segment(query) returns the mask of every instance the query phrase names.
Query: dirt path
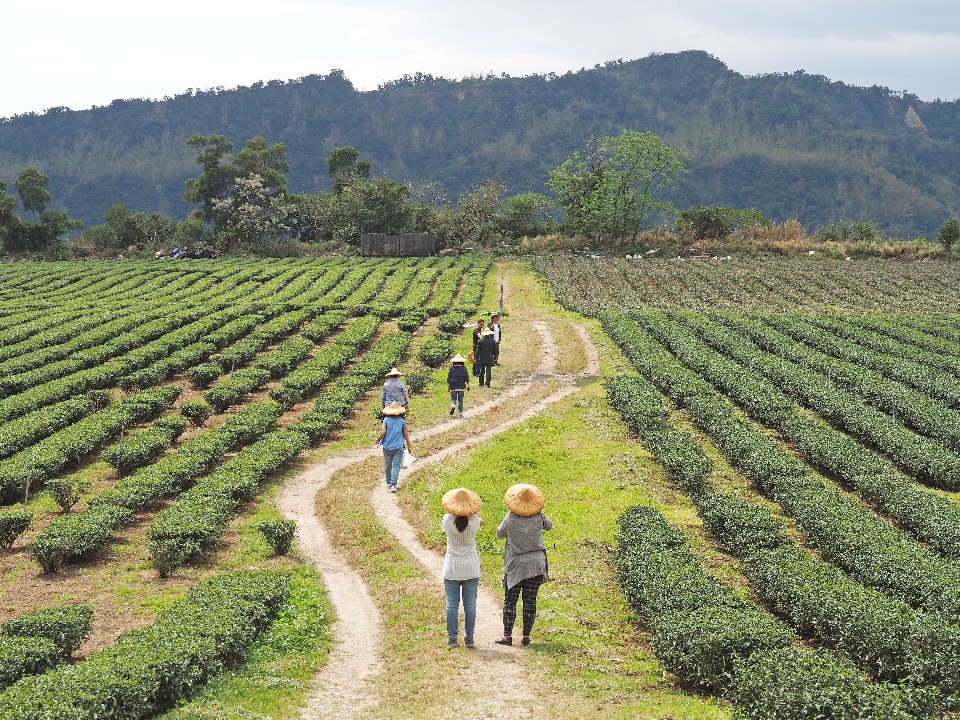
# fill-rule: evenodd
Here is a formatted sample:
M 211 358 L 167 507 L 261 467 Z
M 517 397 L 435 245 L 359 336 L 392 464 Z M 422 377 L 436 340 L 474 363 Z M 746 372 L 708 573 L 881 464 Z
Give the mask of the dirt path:
M 337 551 L 314 510 L 316 496 L 340 470 L 380 455 L 379 448 L 370 448 L 322 462 L 290 480 L 276 500 L 282 514 L 298 522 L 297 541 L 302 553 L 320 572 L 338 618 L 332 628 L 335 643 L 327 663 L 313 681 L 313 691 L 301 715 L 305 720 L 358 718 L 378 703 L 375 687 L 382 630 L 380 614 L 362 578 Z M 478 649 L 460 669 L 457 684 L 471 701 L 470 716 L 478 718 L 529 718 L 541 704 L 531 689 L 540 684 L 530 682 L 529 671 L 518 663 L 520 649 L 497 646 L 491 641 L 502 633 L 499 602 L 490 590 L 481 586 L 478 602 L 477 627 Z M 521 396 L 540 382 L 560 380 L 563 384 L 557 391 L 497 425 L 418 460 L 410 472 L 415 472 L 485 441 L 544 410 L 548 406 L 577 391 L 580 382 L 599 376 L 599 356 L 584 327 L 574 326 L 583 343 L 588 365 L 576 375 L 555 376 L 559 350 L 546 323 L 532 320 L 530 327 L 540 336 L 542 352 L 536 373 L 519 381 L 497 397 L 470 410 L 471 417 L 499 407 L 507 399 Z M 372 498 L 374 510 L 386 529 L 442 584 L 442 556 L 421 546 L 414 528 L 402 517 L 394 496 L 379 482 Z M 445 433 L 464 421 L 452 420 L 412 434 L 413 441 Z

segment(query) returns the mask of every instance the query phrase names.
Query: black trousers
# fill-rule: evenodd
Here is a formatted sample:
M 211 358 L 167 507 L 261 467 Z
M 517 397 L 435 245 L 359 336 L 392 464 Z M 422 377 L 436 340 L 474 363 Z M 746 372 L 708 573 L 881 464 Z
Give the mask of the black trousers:
M 477 375 L 480 385 L 490 386 L 492 370 L 492 364 L 481 363 L 477 363 Z
M 523 636 L 529 636 L 536 617 L 537 608 L 536 604 L 539 587 L 544 581 L 544 575 L 539 575 L 521 581 L 505 591 L 503 617 L 504 635 L 509 637 L 512 633 L 516 618 L 517 603 L 522 595 L 522 608 Z

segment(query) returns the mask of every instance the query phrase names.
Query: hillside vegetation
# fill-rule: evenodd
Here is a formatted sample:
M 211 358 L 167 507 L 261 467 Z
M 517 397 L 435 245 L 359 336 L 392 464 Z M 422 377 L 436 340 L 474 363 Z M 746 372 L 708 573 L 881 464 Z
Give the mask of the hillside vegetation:
M 681 209 L 694 204 L 757 208 L 774 222 L 796 217 L 809 228 L 841 220 L 870 220 L 890 236 L 933 238 L 942 221 L 958 213 L 958 102 L 921 102 L 916 96 L 879 87 L 859 88 L 802 72 L 744 77 L 702 51 L 692 51 L 625 62 L 620 60 L 566 74 L 448 80 L 427 75 L 407 76 L 370 92 L 358 92 L 340 71 L 231 89 L 190 90 L 165 100 L 119 99 L 106 106 L 75 112 L 61 106 L 0 121 L 0 177 L 12 181 L 22 169 L 33 164 L 50 177 L 50 190 L 62 209 L 94 226 L 113 203 L 183 218 L 190 207 L 182 201 L 185 180 L 196 173 L 195 155 L 185 143 L 191 135 L 218 133 L 237 140 L 258 135 L 287 147 L 290 192 L 313 192 L 328 187 L 325 159 L 334 148 L 351 144 L 371 160 L 373 173 L 421 183 L 440 181 L 450 196 L 489 178 L 504 179 L 510 193 L 544 191 L 548 173 L 591 136 L 614 135 L 626 129 L 653 132 L 690 153 L 690 175 L 672 189 L 669 198 Z

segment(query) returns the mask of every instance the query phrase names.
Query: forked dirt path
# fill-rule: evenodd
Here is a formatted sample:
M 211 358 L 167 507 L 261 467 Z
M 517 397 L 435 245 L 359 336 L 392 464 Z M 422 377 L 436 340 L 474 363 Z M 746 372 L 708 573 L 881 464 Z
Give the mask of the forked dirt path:
M 377 447 L 353 452 L 315 465 L 288 482 L 275 502 L 285 516 L 297 522 L 297 542 L 302 553 L 320 572 L 337 617 L 332 627 L 334 643 L 327 663 L 314 679 L 310 696 L 301 716 L 306 720 L 358 718 L 379 702 L 375 686 L 381 667 L 379 660 L 382 632 L 380 613 L 363 580 L 330 542 L 329 534 L 314 511 L 316 496 L 339 471 L 381 454 Z M 499 602 L 490 590 L 481 586 L 478 600 L 477 629 L 478 647 L 456 677 L 459 695 L 471 698 L 470 716 L 477 718 L 530 718 L 542 702 L 536 697 L 527 672 L 517 661 L 519 649 L 494 645 L 491 640 L 502 633 Z M 502 406 L 505 399 L 519 397 L 541 382 L 561 380 L 561 388 L 497 425 L 418 460 L 409 472 L 414 472 L 485 441 L 544 410 L 548 406 L 576 392 L 582 380 L 599 376 L 599 355 L 584 326 L 574 325 L 584 347 L 587 366 L 576 375 L 555 375 L 559 350 L 547 323 L 532 320 L 529 325 L 540 337 L 542 352 L 535 374 L 521 380 L 496 397 L 470 410 L 471 417 Z M 422 547 L 414 528 L 402 517 L 394 496 L 379 482 L 371 500 L 375 511 L 385 528 L 442 584 L 442 555 Z M 462 420 L 452 420 L 411 434 L 415 442 L 458 427 Z

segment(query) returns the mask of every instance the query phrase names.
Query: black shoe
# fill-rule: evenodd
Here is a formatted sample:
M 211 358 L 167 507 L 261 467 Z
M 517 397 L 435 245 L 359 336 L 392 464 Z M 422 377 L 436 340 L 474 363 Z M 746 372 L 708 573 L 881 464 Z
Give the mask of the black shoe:
M 496 644 L 512 646 L 512 637 L 503 637 L 494 641 Z
M 530 637 L 528 636 L 523 636 L 521 642 L 522 646 L 528 646 L 530 643 Z
M 449 415 L 452 416 L 453 416 L 454 412 L 454 408 L 452 406 L 449 412 Z

